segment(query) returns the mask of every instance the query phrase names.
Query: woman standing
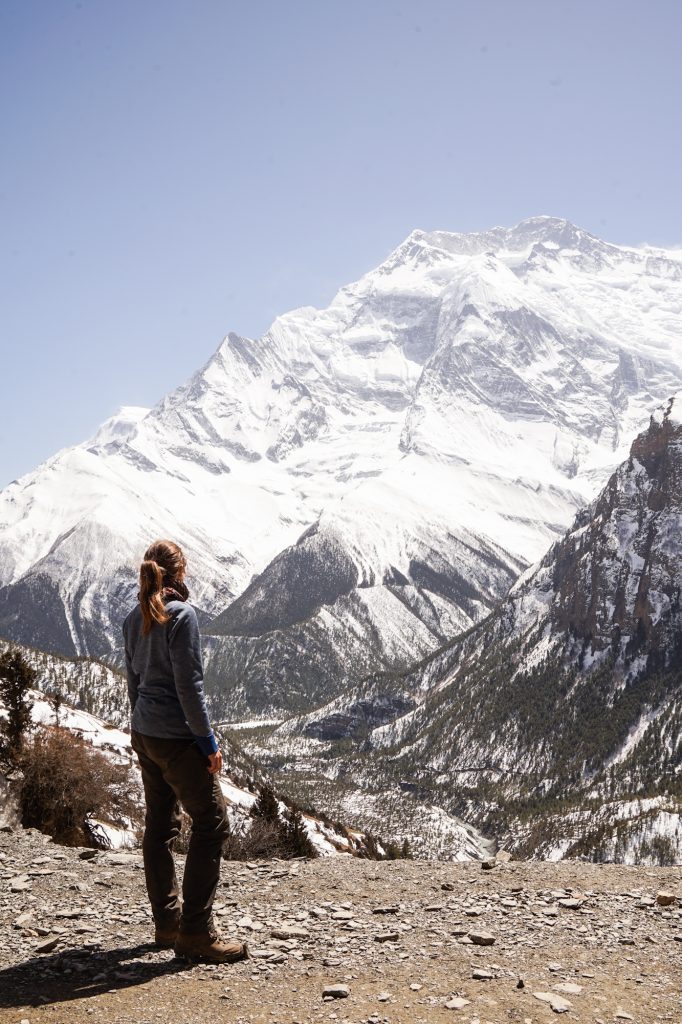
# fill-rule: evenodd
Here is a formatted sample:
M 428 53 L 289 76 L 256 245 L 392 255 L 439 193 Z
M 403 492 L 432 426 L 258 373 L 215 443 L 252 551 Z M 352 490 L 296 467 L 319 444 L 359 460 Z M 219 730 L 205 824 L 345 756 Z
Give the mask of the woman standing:
M 198 622 L 184 582 L 186 562 L 180 547 L 171 541 L 159 540 L 148 547 L 141 565 L 138 603 L 122 623 L 131 712 L 131 739 L 141 767 L 146 806 L 143 852 L 146 882 L 155 924 L 155 940 L 160 947 L 173 948 L 184 959 L 227 963 L 248 957 L 245 943 L 221 940 L 213 924 L 212 908 L 219 877 L 222 847 L 229 830 L 226 807 L 219 780 L 223 759 L 208 719 L 203 689 L 203 671 Z M 172 851 L 181 826 L 180 803 L 193 821 L 180 899 Z

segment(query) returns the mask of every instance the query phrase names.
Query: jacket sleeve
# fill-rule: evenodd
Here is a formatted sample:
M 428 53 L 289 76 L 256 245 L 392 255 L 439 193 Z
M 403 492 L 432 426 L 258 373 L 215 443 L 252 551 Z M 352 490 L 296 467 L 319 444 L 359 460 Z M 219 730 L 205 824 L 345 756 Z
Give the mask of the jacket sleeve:
M 203 683 L 203 666 L 199 630 L 195 610 L 189 605 L 184 605 L 173 618 L 168 627 L 168 640 L 169 652 L 177 694 L 186 720 L 202 751 L 207 754 L 217 751 L 218 747 L 213 734 L 206 707 Z
M 125 625 L 123 630 L 125 650 L 125 663 L 128 691 L 128 695 L 131 713 L 134 711 L 137 700 L 140 679 L 139 675 L 133 671 L 132 662 L 132 657 L 129 649 L 127 633 L 126 633 Z

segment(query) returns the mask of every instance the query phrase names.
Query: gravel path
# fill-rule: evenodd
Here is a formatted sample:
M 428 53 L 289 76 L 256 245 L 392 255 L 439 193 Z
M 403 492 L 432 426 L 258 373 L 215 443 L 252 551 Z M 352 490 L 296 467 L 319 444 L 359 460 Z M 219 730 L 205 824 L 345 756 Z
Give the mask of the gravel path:
M 457 864 L 409 861 L 375 863 L 343 857 L 306 862 L 224 863 L 215 914 L 224 933 L 248 939 L 253 958 L 236 966 L 188 966 L 150 945 L 151 926 L 138 854 L 101 854 L 81 860 L 81 851 L 57 847 L 36 831 L 0 832 L 0 1023 L 105 1021 L 109 1024 L 228 1021 L 232 1024 L 289 1024 L 330 1021 L 342 1024 L 418 1024 L 441 1021 L 492 1024 L 513 1021 L 528 1024 L 556 1019 L 607 1024 L 621 1021 L 682 1023 L 682 871 L 566 863 L 509 863 L 485 871 L 478 863 Z

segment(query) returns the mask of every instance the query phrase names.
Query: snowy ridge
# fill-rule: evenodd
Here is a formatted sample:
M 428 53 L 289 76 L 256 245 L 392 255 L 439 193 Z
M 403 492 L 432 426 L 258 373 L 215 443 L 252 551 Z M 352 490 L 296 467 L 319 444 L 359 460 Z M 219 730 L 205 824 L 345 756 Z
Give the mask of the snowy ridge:
M 207 618 L 226 612 L 258 575 L 263 599 L 290 612 L 292 579 L 278 580 L 271 567 L 313 528 L 332 539 L 347 572 L 341 590 L 307 610 L 321 664 L 328 660 L 330 643 L 324 639 L 326 608 L 340 627 L 363 621 L 360 643 L 372 651 L 373 667 L 397 668 L 436 649 L 449 636 L 484 616 L 524 566 L 538 558 L 604 482 L 656 405 L 682 385 L 682 263 L 677 253 L 612 246 L 557 218 L 542 217 L 480 233 L 415 232 L 377 268 L 339 291 L 326 310 L 305 307 L 279 317 L 261 340 L 229 335 L 198 374 L 151 410 L 124 410 L 83 445 L 60 453 L 0 493 L 0 632 L 23 642 L 68 653 L 115 654 L 119 647 L 118 624 L 135 597 L 135 566 L 151 536 L 174 536 L 190 554 L 192 596 Z M 270 695 L 267 707 L 253 698 L 255 683 L 245 667 L 264 652 L 247 628 L 241 606 L 233 612 L 240 622 L 218 645 L 216 686 L 228 669 L 244 715 L 279 710 L 289 681 L 277 682 L 276 664 L 312 642 L 300 620 L 269 623 L 267 629 L 281 628 L 264 670 Z M 341 663 L 328 681 L 332 692 L 346 686 Z M 411 647 L 391 640 L 408 632 Z M 439 557 L 454 571 L 443 575 Z

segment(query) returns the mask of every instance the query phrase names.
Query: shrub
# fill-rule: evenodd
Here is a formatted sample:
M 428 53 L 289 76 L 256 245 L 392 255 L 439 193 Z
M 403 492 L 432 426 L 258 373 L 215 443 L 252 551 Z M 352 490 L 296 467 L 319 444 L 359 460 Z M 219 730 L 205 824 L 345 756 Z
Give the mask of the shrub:
M 23 773 L 20 801 L 23 826 L 37 828 L 65 845 L 91 845 L 91 834 L 85 823 L 88 816 L 119 823 L 135 815 L 138 809 L 131 795 L 135 788 L 129 766 L 115 763 L 70 730 L 57 726 L 44 726 L 37 729 L 24 743 L 19 763 Z
M 223 846 L 223 856 L 230 860 L 270 859 L 275 857 L 285 859 L 297 857 L 317 857 L 318 853 L 310 838 L 300 809 L 296 805 L 286 809 L 281 819 L 278 801 L 271 788 L 264 784 L 259 787 L 259 796 L 251 810 L 251 820 L 249 824 L 245 823 L 231 833 Z
M 224 859 L 242 861 L 264 859 L 286 856 L 281 839 L 281 827 L 278 823 L 267 820 L 261 817 L 255 817 L 248 827 L 244 824 L 232 830 L 223 847 L 223 855 Z

